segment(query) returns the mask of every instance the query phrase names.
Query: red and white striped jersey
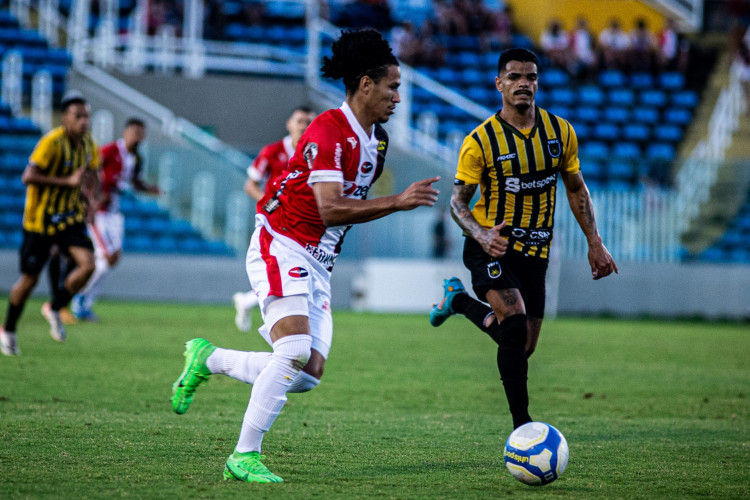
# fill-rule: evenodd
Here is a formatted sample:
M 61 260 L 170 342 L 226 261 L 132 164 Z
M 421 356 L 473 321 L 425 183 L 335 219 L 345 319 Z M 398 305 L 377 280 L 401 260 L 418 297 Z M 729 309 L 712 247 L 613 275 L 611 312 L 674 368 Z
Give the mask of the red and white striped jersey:
M 257 204 L 257 216 L 260 224 L 266 225 L 273 231 L 297 242 L 318 262 L 330 272 L 339 253 L 344 236 L 351 225 L 326 227 L 321 219 L 312 187 L 317 182 L 342 182 L 344 196 L 355 199 L 365 199 L 373 183 L 381 174 L 389 140 L 384 129 L 376 123 L 369 137 L 357 120 L 348 104 L 344 103 L 340 108 L 324 112 L 315 119 L 302 136 L 286 171 L 275 179 L 263 198 Z

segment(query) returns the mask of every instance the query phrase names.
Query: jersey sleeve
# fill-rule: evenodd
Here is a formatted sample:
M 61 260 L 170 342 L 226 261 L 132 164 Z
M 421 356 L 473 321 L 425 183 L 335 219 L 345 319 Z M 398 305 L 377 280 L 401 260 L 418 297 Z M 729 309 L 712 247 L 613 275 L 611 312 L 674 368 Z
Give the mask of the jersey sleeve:
M 303 148 L 303 157 L 311 171 L 308 178 L 309 185 L 319 182 L 344 182 L 342 166 L 342 156 L 345 150 L 344 145 L 345 139 L 339 128 L 331 123 L 324 122 L 318 123 L 314 130 L 308 129 L 309 133 Z
M 92 170 L 99 170 L 102 163 L 98 145 L 92 139 L 92 147 L 91 158 L 89 162 L 88 168 Z
M 481 180 L 483 172 L 485 168 L 485 161 L 483 153 L 479 144 L 471 135 L 465 137 L 459 153 L 457 172 L 455 178 L 468 184 L 479 184 Z
M 250 179 L 259 183 L 264 179 L 268 170 L 269 162 L 269 147 L 265 145 L 261 150 L 259 154 L 248 168 L 247 172 Z
M 54 139 L 48 134 L 41 138 L 35 147 L 29 159 L 29 162 L 35 165 L 42 171 L 47 171 L 53 164 L 59 152 L 55 139 Z
M 564 150 L 564 157 L 560 165 L 560 170 L 573 174 L 580 172 L 580 161 L 578 155 L 578 146 L 577 137 L 573 127 L 567 120 L 565 123 L 568 128 L 568 132 L 567 141 Z

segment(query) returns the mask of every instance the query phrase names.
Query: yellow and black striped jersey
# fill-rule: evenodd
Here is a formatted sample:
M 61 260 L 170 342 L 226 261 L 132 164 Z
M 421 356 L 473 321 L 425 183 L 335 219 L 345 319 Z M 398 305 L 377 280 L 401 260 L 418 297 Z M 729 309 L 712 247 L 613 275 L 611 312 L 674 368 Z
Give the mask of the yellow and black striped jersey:
M 44 234 L 51 235 L 85 219 L 86 209 L 82 199 L 80 186 L 71 187 L 29 184 L 27 188 L 23 224 L 24 230 Z M 88 168 L 94 170 L 99 168 L 99 155 L 97 146 L 90 133 L 87 133 L 79 144 L 73 145 L 65 131 L 65 127 L 60 126 L 50 131 L 40 139 L 30 157 L 29 162 L 37 166 L 43 174 L 56 177 L 67 177 L 84 165 Z
M 486 227 L 493 227 L 505 220 L 506 226 L 500 233 L 509 239 L 509 247 L 528 255 L 548 259 L 553 230 L 557 180 L 560 170 L 575 174 L 580 171 L 577 140 L 574 130 L 568 121 L 537 107 L 535 125 L 529 130 L 518 130 L 503 120 L 498 113 L 486 120 L 465 137 L 460 151 L 456 176 L 457 183 L 476 184 L 480 185 L 480 195 L 471 212 L 480 224 Z

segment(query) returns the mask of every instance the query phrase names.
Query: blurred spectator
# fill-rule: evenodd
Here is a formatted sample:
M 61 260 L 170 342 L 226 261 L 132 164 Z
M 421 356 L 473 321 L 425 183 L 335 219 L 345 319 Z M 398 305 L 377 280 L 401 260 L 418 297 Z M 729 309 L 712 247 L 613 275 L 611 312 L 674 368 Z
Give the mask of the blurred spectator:
M 513 34 L 511 7 L 506 5 L 505 7 L 495 12 L 490 14 L 492 22 L 488 30 L 482 38 L 482 47 L 485 51 L 490 50 L 501 51 L 512 46 L 512 32 Z
M 466 35 L 468 31 L 466 20 L 460 11 L 454 6 L 452 1 L 448 0 L 433 0 L 433 4 L 434 18 L 438 34 L 453 35 Z
M 258 26 L 262 25 L 265 12 L 264 4 L 259 1 L 246 1 L 242 3 L 242 12 L 243 24 L 251 26 Z
M 454 0 L 457 11 L 465 20 L 468 34 L 475 35 L 479 35 L 491 29 L 491 13 L 485 6 L 482 0 Z
M 610 22 L 609 26 L 600 32 L 598 39 L 602 60 L 604 67 L 611 69 L 619 69 L 623 70 L 627 67 L 630 44 L 630 38 L 626 32 L 622 29 L 618 19 L 612 18 Z
M 450 249 L 450 241 L 447 234 L 445 208 L 443 207 L 438 211 L 437 218 L 434 223 L 432 228 L 433 244 L 433 249 L 432 256 L 436 259 L 445 259 Z
M 653 68 L 653 61 L 657 48 L 656 36 L 649 29 L 646 22 L 643 18 L 636 19 L 636 25 L 634 29 L 631 33 L 630 64 L 630 69 L 637 71 L 651 71 Z
M 577 20 L 575 30 L 571 33 L 570 42 L 573 56 L 572 73 L 578 77 L 587 78 L 596 65 L 597 61 L 594 45 L 594 38 L 589 28 L 586 18 L 580 16 Z
M 674 70 L 677 64 L 679 51 L 679 36 L 677 32 L 675 20 L 668 18 L 664 27 L 658 36 L 658 60 L 660 69 Z
M 547 29 L 542 32 L 540 40 L 540 45 L 546 55 L 554 65 L 567 70 L 571 61 L 570 46 L 570 40 L 567 33 L 563 29 L 560 21 L 556 19 L 552 19 Z
M 334 23 L 339 26 L 358 28 L 370 27 L 383 32 L 389 31 L 393 25 L 390 6 L 387 0 L 355 0 L 341 9 Z
M 175 0 L 151 0 L 148 5 L 147 28 L 149 35 L 155 35 L 161 26 L 166 25 L 170 25 L 174 27 L 175 33 L 179 36 L 182 26 L 182 13 L 181 6 Z
M 417 63 L 433 67 L 437 67 L 444 64 L 446 48 L 440 44 L 436 35 L 437 33 L 435 22 L 427 19 L 422 25 L 419 31 L 419 53 L 417 57 Z
M 421 50 L 421 43 L 413 24 L 408 20 L 393 28 L 391 35 L 391 40 L 394 54 L 403 62 L 411 66 L 417 65 Z

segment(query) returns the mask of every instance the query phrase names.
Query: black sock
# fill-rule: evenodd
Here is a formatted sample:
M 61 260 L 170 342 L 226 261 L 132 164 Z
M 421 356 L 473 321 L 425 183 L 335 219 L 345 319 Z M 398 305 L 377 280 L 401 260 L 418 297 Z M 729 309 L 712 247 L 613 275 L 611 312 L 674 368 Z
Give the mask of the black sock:
M 495 342 L 499 344 L 499 338 L 495 329 L 486 327 L 485 320 L 490 313 L 492 313 L 492 309 L 484 303 L 473 298 L 467 294 L 459 294 L 454 297 L 451 305 L 454 311 L 464 315 L 481 330 L 489 335 Z
M 56 296 L 60 286 L 61 262 L 61 258 L 59 253 L 55 253 L 55 254 L 51 256 L 48 265 L 48 273 L 51 297 L 54 299 L 55 295 Z
M 73 296 L 73 294 L 67 290 L 67 288 L 63 286 L 58 289 L 56 293 L 51 302 L 51 309 L 54 311 L 58 311 L 69 304 Z
M 14 305 L 9 300 L 7 311 L 4 327 L 6 332 L 16 332 L 16 325 L 17 321 L 20 317 L 24 308 L 25 304 L 18 305 Z
M 528 412 L 529 399 L 527 387 L 528 365 L 525 349 L 527 338 L 527 316 L 523 314 L 516 314 L 505 319 L 499 324 L 493 323 L 490 328 L 495 330 L 499 345 L 497 357 L 497 363 L 513 420 L 513 426 L 516 428 L 532 420 Z

